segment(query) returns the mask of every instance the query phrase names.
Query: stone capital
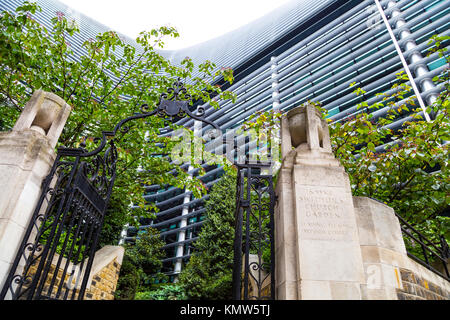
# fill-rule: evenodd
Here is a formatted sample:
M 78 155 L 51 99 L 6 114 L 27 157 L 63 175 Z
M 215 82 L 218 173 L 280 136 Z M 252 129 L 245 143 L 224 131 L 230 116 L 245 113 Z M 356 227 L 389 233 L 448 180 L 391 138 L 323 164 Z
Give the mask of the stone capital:
M 320 111 L 312 105 L 309 104 L 292 109 L 281 117 L 281 145 L 283 163 L 282 165 L 286 168 L 290 167 L 294 164 L 306 164 L 328 166 L 339 166 L 339 161 L 336 160 L 332 152 L 328 126 L 326 120 L 322 119 Z

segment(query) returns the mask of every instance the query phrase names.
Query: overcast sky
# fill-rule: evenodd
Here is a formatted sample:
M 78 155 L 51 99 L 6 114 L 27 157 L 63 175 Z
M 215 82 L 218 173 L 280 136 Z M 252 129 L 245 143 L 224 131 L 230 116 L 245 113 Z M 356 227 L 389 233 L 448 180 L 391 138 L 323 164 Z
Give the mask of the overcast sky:
M 290 0 L 228 0 L 222 1 L 212 0 L 82 0 L 58 0 L 115 30 L 134 39 L 142 30 L 149 30 L 160 25 L 169 25 L 177 28 L 181 37 L 166 42 L 165 49 L 179 49 L 211 39 L 244 25 L 260 17 L 289 1 Z

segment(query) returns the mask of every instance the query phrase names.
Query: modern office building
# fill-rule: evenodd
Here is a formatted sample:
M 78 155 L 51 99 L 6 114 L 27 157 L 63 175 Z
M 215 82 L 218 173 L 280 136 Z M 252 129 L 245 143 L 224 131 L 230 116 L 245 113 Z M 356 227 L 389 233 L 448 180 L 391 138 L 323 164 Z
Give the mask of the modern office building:
M 356 106 L 360 101 L 349 85 L 353 82 L 367 92 L 362 97 L 371 104 L 381 99 L 376 93 L 389 93 L 396 80 L 396 73 L 405 70 L 412 76 L 420 97 L 417 104 L 423 107 L 432 103 L 443 88 L 442 84 L 434 83 L 432 79 L 446 68 L 446 61 L 437 54 L 427 55 L 430 37 L 434 35 L 449 35 L 450 17 L 450 8 L 447 0 L 380 0 L 383 16 L 379 10 L 377 0 L 296 0 L 288 3 L 261 18 L 222 36 L 191 47 L 175 51 L 160 51 L 163 55 L 176 64 L 188 55 L 197 64 L 207 59 L 216 63 L 218 67 L 230 67 L 234 70 L 235 82 L 229 89 L 237 94 L 237 102 L 222 102 L 219 110 L 205 105 L 207 118 L 216 123 L 230 134 L 256 111 L 275 109 L 285 112 L 309 100 L 321 102 L 332 121 L 344 121 L 359 111 Z M 131 241 L 149 225 L 159 229 L 166 243 L 165 249 L 167 253 L 163 271 L 173 278 L 178 274 L 192 253 L 192 246 L 204 221 L 204 202 L 208 196 L 196 200 L 188 190 L 153 185 L 146 188 L 145 199 L 149 202 L 155 202 L 160 209 L 155 220 L 143 222 L 139 230 L 128 228 L 124 241 Z M 84 40 L 108 28 L 91 19 L 73 11 L 57 1 L 38 0 L 44 11 L 36 17 L 47 24 L 57 10 L 76 17 Z M 206 174 L 199 177 L 208 187 L 218 181 L 223 173 L 221 167 L 204 165 Z M 17 0 L 0 0 L 0 9 L 12 9 L 23 1 Z M 410 119 L 410 114 L 403 114 L 389 126 L 398 129 L 404 121 Z M 387 107 L 374 111 L 374 118 L 386 116 Z M 184 119 L 177 123 L 193 128 L 194 120 Z M 170 135 L 170 128 L 165 128 L 160 135 Z M 384 23 L 383 15 L 388 19 L 390 28 Z M 190 171 L 194 176 L 198 175 L 199 169 Z

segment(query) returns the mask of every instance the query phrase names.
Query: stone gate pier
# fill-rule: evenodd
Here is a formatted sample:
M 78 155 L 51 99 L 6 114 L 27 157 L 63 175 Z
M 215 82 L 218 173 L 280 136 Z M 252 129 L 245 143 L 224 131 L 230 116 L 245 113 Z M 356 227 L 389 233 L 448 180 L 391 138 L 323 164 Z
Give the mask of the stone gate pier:
M 281 142 L 282 164 L 275 189 L 279 199 L 275 208 L 275 248 L 276 298 L 283 300 L 331 299 L 335 300 L 348 299 L 354 300 L 369 299 L 449 299 L 450 283 L 409 258 L 406 253 L 399 222 L 391 208 L 374 200 L 363 197 L 352 197 L 349 177 L 332 152 L 327 122 L 322 119 L 320 112 L 313 106 L 307 105 L 293 109 L 281 117 Z

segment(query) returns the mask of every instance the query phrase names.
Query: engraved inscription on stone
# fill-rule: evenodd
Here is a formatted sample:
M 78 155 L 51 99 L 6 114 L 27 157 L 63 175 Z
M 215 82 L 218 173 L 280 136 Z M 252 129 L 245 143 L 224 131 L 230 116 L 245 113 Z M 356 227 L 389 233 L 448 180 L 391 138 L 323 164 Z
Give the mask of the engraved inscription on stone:
M 352 208 L 349 206 L 348 197 L 343 189 L 332 187 L 327 189 L 302 186 L 297 197 L 297 201 L 299 212 L 300 233 L 303 239 L 320 240 L 353 241 L 352 237 L 355 227 L 352 222 L 350 213 Z

